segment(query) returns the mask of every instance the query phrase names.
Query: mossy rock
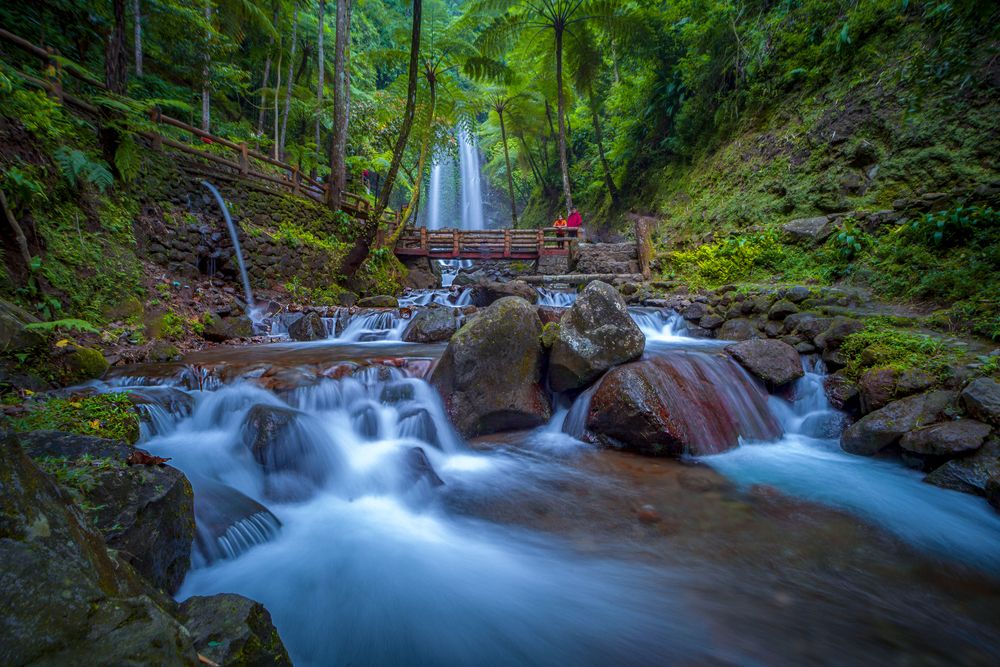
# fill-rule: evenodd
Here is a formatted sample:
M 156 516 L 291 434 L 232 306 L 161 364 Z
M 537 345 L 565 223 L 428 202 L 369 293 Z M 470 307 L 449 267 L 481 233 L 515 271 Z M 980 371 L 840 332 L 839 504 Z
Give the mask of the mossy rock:
M 101 352 L 95 349 L 70 343 L 63 354 L 58 356 L 58 362 L 61 369 L 59 373 L 60 380 L 67 385 L 77 384 L 87 380 L 100 378 L 106 372 L 110 365 Z
M 193 596 L 182 604 L 180 610 L 189 631 L 200 654 L 219 664 L 229 667 L 247 667 L 265 665 L 277 667 L 291 666 L 291 661 L 268 611 L 263 605 L 248 598 L 234 594 L 219 594 L 211 596 Z

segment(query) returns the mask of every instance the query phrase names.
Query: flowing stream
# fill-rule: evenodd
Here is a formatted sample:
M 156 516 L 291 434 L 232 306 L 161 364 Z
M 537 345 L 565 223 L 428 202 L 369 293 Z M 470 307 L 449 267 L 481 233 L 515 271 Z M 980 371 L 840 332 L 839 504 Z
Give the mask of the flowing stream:
M 252 309 L 255 304 L 241 247 L 236 229 L 227 206 L 217 188 L 207 181 L 200 182 L 210 191 L 218 204 L 221 210 L 228 229 L 236 256 L 247 305 Z
M 663 372 L 662 392 L 679 391 L 691 407 L 684 426 L 712 437 L 712 428 L 737 428 L 743 442 L 736 450 L 684 463 L 601 450 L 582 441 L 590 392 L 560 400 L 551 423 L 533 431 L 465 441 L 451 427 L 428 376 L 445 346 L 406 344 L 397 340 L 407 321 L 396 311 L 359 312 L 339 323 L 331 317 L 327 341 L 216 349 L 190 355 L 182 363 L 119 370 L 103 387 L 146 393 L 142 448 L 167 457 L 193 480 L 199 533 L 196 561 L 178 596 L 239 592 L 267 605 L 296 665 L 588 665 L 997 664 L 1000 649 L 1000 519 L 979 499 L 931 487 L 897 466 L 841 453 L 836 441 L 844 419 L 825 402 L 821 363 L 809 360 L 792 402 L 766 395 L 714 342 L 687 338 L 682 320 L 671 312 L 632 309 L 648 340 L 644 361 Z M 459 291 L 439 290 L 410 294 L 407 308 L 460 301 Z

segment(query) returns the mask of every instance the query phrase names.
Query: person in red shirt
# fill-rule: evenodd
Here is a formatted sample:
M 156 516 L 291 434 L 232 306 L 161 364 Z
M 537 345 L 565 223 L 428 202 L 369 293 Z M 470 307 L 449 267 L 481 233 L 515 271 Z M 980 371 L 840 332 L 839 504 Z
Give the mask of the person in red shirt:
M 582 217 L 578 210 L 574 208 L 567 219 L 566 224 L 571 236 L 577 236 L 582 225 Z

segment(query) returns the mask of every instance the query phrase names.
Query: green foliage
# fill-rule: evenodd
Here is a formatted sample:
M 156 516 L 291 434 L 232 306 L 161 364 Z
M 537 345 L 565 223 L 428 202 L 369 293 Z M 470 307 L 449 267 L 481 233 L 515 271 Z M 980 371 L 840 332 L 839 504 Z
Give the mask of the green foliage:
M 93 159 L 81 150 L 61 147 L 53 151 L 53 156 L 63 176 L 74 189 L 84 183 L 95 187 L 103 193 L 114 184 L 114 178 L 107 166 L 103 161 Z
M 909 229 L 913 238 L 917 241 L 936 246 L 947 247 L 966 242 L 971 239 L 976 230 L 991 227 L 1000 227 L 1000 213 L 990 207 L 974 206 L 967 207 L 961 205 L 949 210 L 929 213 L 910 222 Z
M 133 405 L 125 394 L 111 393 L 75 398 L 53 398 L 40 402 L 31 401 L 26 404 L 27 412 L 23 415 L 9 420 L 13 429 L 19 431 L 42 430 L 54 430 L 119 440 L 135 443 L 139 436 L 139 418 Z
M 838 253 L 841 258 L 847 261 L 851 261 L 856 257 L 867 247 L 871 245 L 871 238 L 857 227 L 853 220 L 849 219 L 843 223 L 842 229 L 835 237 L 836 245 L 838 249 Z
M 877 317 L 867 321 L 865 329 L 846 337 L 840 349 L 846 359 L 845 374 L 856 380 L 871 368 L 892 368 L 901 371 L 915 369 L 927 372 L 937 377 L 942 377 L 949 363 L 955 361 L 956 352 L 945 345 L 941 340 L 928 335 L 896 329 Z
M 774 232 L 764 232 L 745 236 L 733 237 L 713 243 L 701 245 L 691 250 L 671 253 L 667 262 L 680 274 L 696 285 L 712 285 L 749 280 L 762 269 L 773 269 L 778 266 L 783 256 L 783 250 Z
M 100 333 L 99 329 L 87 321 L 73 318 L 67 318 L 58 320 L 42 322 L 34 322 L 25 325 L 25 329 L 48 333 L 60 330 L 71 331 L 77 331 L 85 333 Z
M 339 303 L 339 297 L 345 290 L 337 285 L 310 287 L 302 284 L 300 277 L 295 275 L 291 281 L 286 282 L 283 286 L 295 303 L 317 305 L 335 305 Z
M 34 461 L 61 485 L 75 492 L 86 493 L 95 489 L 99 481 L 99 474 L 107 472 L 122 469 L 127 465 L 123 462 L 109 458 L 93 457 L 87 453 L 77 458 L 68 458 L 48 456 L 38 458 Z M 77 503 L 84 509 L 98 509 L 83 503 Z

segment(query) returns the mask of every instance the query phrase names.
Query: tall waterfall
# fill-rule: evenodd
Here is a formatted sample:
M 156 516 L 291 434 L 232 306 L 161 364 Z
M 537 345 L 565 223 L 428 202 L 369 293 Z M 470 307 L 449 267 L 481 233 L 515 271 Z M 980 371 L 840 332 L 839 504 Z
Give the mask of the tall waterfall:
M 429 229 L 441 229 L 441 191 L 442 171 L 444 167 L 441 162 L 437 162 L 432 166 L 429 189 L 429 197 L 426 227 Z
M 466 131 L 460 130 L 458 135 L 460 144 L 460 162 L 462 193 L 461 208 L 461 230 L 477 230 L 484 229 L 483 201 L 481 175 L 481 166 L 478 148 Z

